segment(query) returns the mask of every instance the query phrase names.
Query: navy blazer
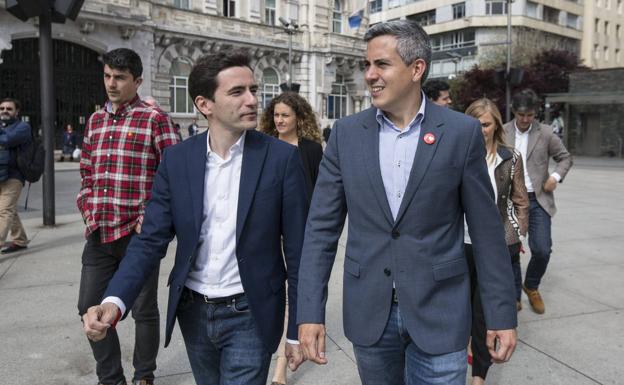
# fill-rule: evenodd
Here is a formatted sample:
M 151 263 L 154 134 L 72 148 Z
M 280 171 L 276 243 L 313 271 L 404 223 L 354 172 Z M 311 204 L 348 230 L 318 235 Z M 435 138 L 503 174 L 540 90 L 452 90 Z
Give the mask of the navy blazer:
M 379 133 L 375 107 L 336 121 L 322 160 L 308 218 L 299 279 L 298 323 L 324 323 L 328 281 L 335 257 L 337 245 L 348 212 L 348 236 L 344 261 L 343 294 L 344 331 L 347 338 L 358 345 L 370 346 L 379 340 L 387 323 L 392 303 L 392 289 L 396 288 L 403 324 L 416 346 L 430 354 L 441 354 L 465 349 L 470 333 L 471 306 L 468 267 L 463 248 L 465 214 L 472 240 L 486 324 L 489 329 L 512 329 L 517 325 L 512 271 L 500 216 L 494 202 L 493 190 L 487 172 L 484 141 L 479 121 L 425 100 L 425 114 L 409 179 L 397 216 L 393 218 L 384 188 L 379 159 Z M 425 136 L 435 139 L 425 141 Z
M 285 306 L 285 280 L 288 279 L 289 313 L 295 315 L 297 306 L 297 277 L 308 205 L 302 163 L 296 147 L 255 131 L 248 131 L 245 140 L 240 181 L 236 228 L 236 255 L 242 283 L 249 302 L 251 312 L 263 342 L 269 351 L 276 351 L 282 334 Z M 168 279 L 169 291 L 165 347 L 170 341 L 178 304 L 188 275 L 194 264 L 200 239 L 200 229 L 202 224 L 205 168 L 207 149 L 207 132 L 166 149 L 154 180 L 152 196 L 146 207 L 141 233 L 133 238 L 118 270 L 111 281 L 104 297 L 117 295 L 130 310 L 147 278 L 165 255 L 169 243 L 175 235 L 178 240 L 174 266 Z M 297 329 L 294 316 L 289 319 L 287 335 L 289 339 L 297 339 Z

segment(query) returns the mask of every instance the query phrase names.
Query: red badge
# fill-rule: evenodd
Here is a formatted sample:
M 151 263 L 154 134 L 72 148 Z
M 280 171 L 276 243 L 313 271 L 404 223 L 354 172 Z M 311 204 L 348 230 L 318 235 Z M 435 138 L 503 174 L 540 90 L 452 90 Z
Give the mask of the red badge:
M 434 143 L 435 143 L 435 138 L 434 134 L 430 133 L 426 133 L 428 134 L 425 134 L 423 139 L 425 143 L 430 145 Z

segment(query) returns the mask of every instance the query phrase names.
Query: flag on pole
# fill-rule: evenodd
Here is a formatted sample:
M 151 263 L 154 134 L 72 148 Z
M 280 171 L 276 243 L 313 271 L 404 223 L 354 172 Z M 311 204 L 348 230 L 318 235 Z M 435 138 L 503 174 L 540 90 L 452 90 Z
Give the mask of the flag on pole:
M 362 22 L 363 17 L 364 13 L 364 8 L 357 10 L 350 15 L 349 15 L 348 19 L 349 27 L 353 29 L 355 29 L 359 28 Z

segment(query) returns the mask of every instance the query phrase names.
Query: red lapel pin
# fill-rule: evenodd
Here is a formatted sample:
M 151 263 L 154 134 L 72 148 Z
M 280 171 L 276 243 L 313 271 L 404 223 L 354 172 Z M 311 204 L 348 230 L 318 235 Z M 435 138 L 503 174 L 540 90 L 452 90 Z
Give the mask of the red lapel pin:
M 435 143 L 435 138 L 434 134 L 430 133 L 426 133 L 423 139 L 426 144 L 430 145 Z

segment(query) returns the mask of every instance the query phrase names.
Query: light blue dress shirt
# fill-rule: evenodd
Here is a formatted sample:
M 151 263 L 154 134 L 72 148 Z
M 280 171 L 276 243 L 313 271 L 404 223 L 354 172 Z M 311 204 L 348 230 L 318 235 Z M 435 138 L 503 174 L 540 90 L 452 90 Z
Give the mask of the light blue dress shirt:
M 415 155 L 418 145 L 421 128 L 421 124 L 425 115 L 425 100 L 423 96 L 420 108 L 416 115 L 404 130 L 401 130 L 390 121 L 381 110 L 377 109 L 376 119 L 378 123 L 379 131 L 379 152 L 380 168 L 383 182 L 388 202 L 394 219 L 396 219 L 406 188 L 412 168 Z

